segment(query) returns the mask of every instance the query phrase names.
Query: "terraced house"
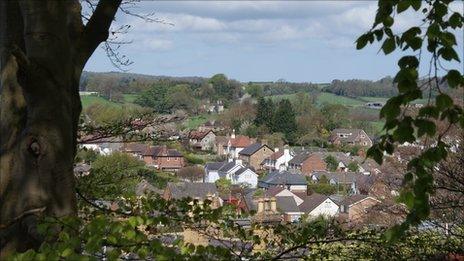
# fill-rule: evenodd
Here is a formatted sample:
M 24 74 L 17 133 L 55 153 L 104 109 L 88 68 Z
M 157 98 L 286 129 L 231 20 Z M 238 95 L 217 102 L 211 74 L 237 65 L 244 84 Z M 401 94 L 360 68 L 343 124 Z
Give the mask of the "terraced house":
M 271 148 L 264 144 L 258 143 L 254 143 L 245 148 L 239 152 L 239 159 L 243 160 L 244 165 L 249 166 L 255 170 L 257 170 L 261 169 L 262 165 L 261 164 L 264 160 L 265 159 L 271 156 L 274 152 Z

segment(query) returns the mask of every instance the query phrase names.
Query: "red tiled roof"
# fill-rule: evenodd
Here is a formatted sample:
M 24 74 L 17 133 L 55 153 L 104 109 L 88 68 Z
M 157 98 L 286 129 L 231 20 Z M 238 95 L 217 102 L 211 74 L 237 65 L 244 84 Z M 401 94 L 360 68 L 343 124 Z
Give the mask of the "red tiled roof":
M 231 146 L 234 147 L 239 147 L 243 148 L 247 147 L 253 143 L 253 140 L 250 138 L 246 136 L 239 135 L 235 137 L 237 138 L 231 139 L 230 138 Z
M 209 131 L 191 131 L 189 134 L 189 138 L 194 139 L 200 139 L 200 140 L 204 138 L 209 132 L 211 132 L 211 130 Z
M 282 151 L 279 151 L 275 152 L 269 156 L 269 159 L 272 160 L 276 160 L 283 156 L 284 154 L 284 152 Z

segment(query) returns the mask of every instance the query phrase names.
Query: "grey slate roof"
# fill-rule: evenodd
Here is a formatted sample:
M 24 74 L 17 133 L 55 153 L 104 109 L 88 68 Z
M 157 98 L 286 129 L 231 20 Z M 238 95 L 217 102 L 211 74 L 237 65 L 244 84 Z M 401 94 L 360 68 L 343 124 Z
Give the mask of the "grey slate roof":
M 299 174 L 293 174 L 287 171 L 281 171 L 283 172 L 276 171 L 275 171 L 268 173 L 261 181 L 260 179 L 260 183 L 264 183 L 264 185 L 269 185 L 273 186 L 282 185 L 306 185 L 307 183 L 306 179 L 303 175 Z
M 242 168 L 238 169 L 235 173 L 235 175 L 239 175 L 246 171 L 248 168 Z
M 364 176 L 364 175 L 358 173 L 350 172 L 334 172 L 320 171 L 316 171 L 312 173 L 312 176 L 314 176 L 318 179 L 320 179 L 320 177 L 324 175 L 330 180 L 332 179 L 338 183 L 351 183 L 358 182 L 356 181 Z
M 232 161 L 230 162 L 228 162 L 223 165 L 219 170 L 219 171 L 226 172 L 230 171 L 235 165 L 236 167 L 236 163 Z
M 306 152 L 301 152 L 301 153 L 294 156 L 289 162 L 289 164 L 294 164 L 299 165 L 303 163 L 311 154 L 310 153 L 305 151 Z
M 205 164 L 205 168 L 208 168 L 206 169 L 216 171 L 218 170 L 227 163 L 225 162 L 210 162 Z
M 187 198 L 185 197 L 205 199 L 209 195 L 216 194 L 217 196 L 218 192 L 216 185 L 213 183 L 195 183 L 181 182 L 179 183 L 168 183 L 167 188 L 170 190 L 172 198 L 176 199 Z
M 267 146 L 260 143 L 254 143 L 245 148 L 238 153 L 241 155 L 250 156 L 257 152 L 260 149 L 264 146 Z
M 292 196 L 284 196 L 282 197 L 276 197 L 276 202 L 277 208 L 281 213 L 296 212 L 301 212 L 294 199 Z
M 161 194 L 163 193 L 163 190 L 159 189 L 155 187 L 146 180 L 145 179 L 136 185 L 135 192 L 137 196 L 140 196 L 148 193 Z
M 322 203 L 329 197 L 327 196 L 315 193 L 314 194 L 307 196 L 304 200 L 304 202 L 299 205 L 299 209 L 303 212 L 307 214 L 309 213 L 317 207 Z

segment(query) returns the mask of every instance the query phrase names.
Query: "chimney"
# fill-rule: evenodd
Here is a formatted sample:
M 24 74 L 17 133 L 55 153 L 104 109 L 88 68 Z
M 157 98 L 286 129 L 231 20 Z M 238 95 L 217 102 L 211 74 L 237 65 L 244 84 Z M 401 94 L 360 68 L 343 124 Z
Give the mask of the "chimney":
M 284 149 L 284 154 L 285 156 L 289 156 L 290 154 L 290 150 L 287 148 Z
M 236 138 L 235 133 L 235 129 L 233 129 L 232 132 L 231 138 L 234 139 Z
M 235 162 L 237 165 L 243 165 L 243 163 L 241 159 L 236 159 Z
M 277 146 L 274 150 L 274 152 L 279 152 L 279 148 Z
M 261 213 L 264 212 L 264 201 L 261 197 L 259 200 L 258 198 L 258 206 L 257 213 Z
M 229 156 L 228 158 L 228 162 L 232 162 L 233 161 L 233 157 Z
M 273 197 L 270 199 L 271 209 L 272 212 L 277 212 L 276 199 L 277 198 Z

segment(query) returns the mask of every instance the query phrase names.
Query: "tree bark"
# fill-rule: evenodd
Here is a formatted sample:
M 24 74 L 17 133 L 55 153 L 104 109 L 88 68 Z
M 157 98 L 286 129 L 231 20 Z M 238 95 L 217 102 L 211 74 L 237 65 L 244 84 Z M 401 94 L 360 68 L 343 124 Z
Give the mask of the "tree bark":
M 89 23 L 84 27 L 81 17 L 81 7 L 78 0 L 58 1 L 10 0 L 0 2 L 0 89 L 1 93 L 0 114 L 0 259 L 13 251 L 22 251 L 39 246 L 42 241 L 36 230 L 37 217 L 44 215 L 58 217 L 77 215 L 73 164 L 76 148 L 78 124 L 81 106 L 78 90 L 80 76 L 85 64 L 100 42 L 107 40 L 109 27 L 121 1 L 101 0 Z

